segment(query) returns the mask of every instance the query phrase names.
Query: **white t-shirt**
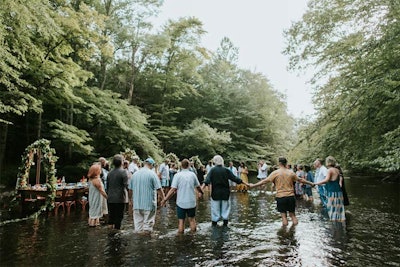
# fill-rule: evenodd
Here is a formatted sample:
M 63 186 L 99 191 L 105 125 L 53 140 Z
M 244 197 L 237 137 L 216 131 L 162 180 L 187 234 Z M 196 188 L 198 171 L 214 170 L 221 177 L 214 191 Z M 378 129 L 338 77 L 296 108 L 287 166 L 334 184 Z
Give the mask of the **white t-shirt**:
M 259 179 L 263 179 L 267 178 L 268 174 L 267 172 L 267 168 L 268 168 L 266 163 L 265 163 L 259 168 L 258 169 L 258 173 L 257 178 Z
M 128 169 L 131 174 L 132 175 L 139 170 L 139 169 L 136 163 L 132 162 L 129 164 L 129 165 Z
M 177 189 L 177 199 L 176 203 L 180 208 L 185 209 L 190 209 L 196 207 L 196 197 L 195 188 L 200 185 L 196 175 L 192 172 L 187 169 L 183 169 L 175 175 L 172 183 L 171 187 Z
M 159 167 L 159 173 L 161 174 L 161 178 L 164 179 L 169 179 L 169 168 L 168 164 L 162 163 Z
M 314 179 L 315 179 L 315 182 L 319 182 L 323 180 L 323 178 L 324 180 L 327 174 L 327 169 L 326 167 L 322 165 L 319 169 L 317 169 L 316 175 Z

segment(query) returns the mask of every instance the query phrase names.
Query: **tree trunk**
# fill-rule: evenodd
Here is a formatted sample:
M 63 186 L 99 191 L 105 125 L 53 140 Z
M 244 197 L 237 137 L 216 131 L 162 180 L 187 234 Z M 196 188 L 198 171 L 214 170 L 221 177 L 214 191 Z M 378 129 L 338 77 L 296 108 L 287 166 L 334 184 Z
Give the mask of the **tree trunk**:
M 131 63 L 131 77 L 130 86 L 128 94 L 128 102 L 129 104 L 133 104 L 133 94 L 134 90 L 135 72 L 135 56 L 138 49 L 137 50 L 137 46 L 133 46 L 132 48 Z
M 73 125 L 73 111 L 74 105 L 72 104 L 68 107 L 70 107 L 68 113 L 68 123 L 69 125 Z M 72 144 L 69 144 L 68 147 L 68 159 L 71 160 L 72 158 Z
M 37 129 L 37 133 L 36 140 L 39 140 L 41 137 L 42 121 L 42 112 L 39 112 L 38 115 Z
M 5 156 L 6 146 L 7 142 L 8 124 L 2 123 L 0 125 L 0 181 L 2 180 L 3 166 L 4 166 L 3 163 Z

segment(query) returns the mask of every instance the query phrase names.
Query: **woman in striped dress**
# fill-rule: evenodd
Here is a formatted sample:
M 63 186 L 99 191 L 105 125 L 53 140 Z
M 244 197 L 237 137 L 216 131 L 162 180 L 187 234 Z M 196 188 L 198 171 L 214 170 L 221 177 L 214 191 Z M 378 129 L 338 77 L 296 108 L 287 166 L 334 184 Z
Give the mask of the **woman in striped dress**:
M 327 194 L 327 210 L 329 218 L 332 221 L 345 222 L 346 219 L 345 216 L 344 202 L 343 193 L 341 189 L 339 181 L 340 181 L 340 174 L 339 169 L 335 168 L 336 164 L 336 160 L 331 156 L 326 158 L 326 165 L 328 169 L 327 175 L 326 175 L 325 179 L 314 184 L 317 185 L 326 184 L 325 187 Z

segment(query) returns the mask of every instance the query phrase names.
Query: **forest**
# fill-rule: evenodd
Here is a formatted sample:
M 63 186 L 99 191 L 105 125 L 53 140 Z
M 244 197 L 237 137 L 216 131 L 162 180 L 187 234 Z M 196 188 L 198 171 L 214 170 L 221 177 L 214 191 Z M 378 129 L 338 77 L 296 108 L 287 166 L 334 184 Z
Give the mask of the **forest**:
M 160 162 L 167 153 L 174 153 L 180 158 L 198 156 L 204 163 L 217 153 L 229 160 L 253 163 L 262 158 L 274 164 L 278 155 L 288 155 L 291 162 L 311 163 L 317 157 L 334 156 L 348 170 L 381 172 L 398 174 L 400 169 L 400 90 L 400 2 L 395 0 L 333 0 L 309 1 L 307 12 L 284 33 L 288 42 L 284 52 L 290 59 L 290 70 L 301 73 L 304 68 L 313 68 L 316 73 L 311 82 L 314 92 L 314 104 L 317 110 L 315 118 L 303 118 L 300 123 L 288 114 L 285 96 L 273 87 L 264 74 L 241 68 L 238 64 L 239 52 L 234 43 L 227 37 L 221 36 L 220 46 L 214 51 L 201 46 L 201 38 L 206 32 L 201 21 L 194 17 L 184 17 L 177 20 L 168 20 L 157 30 L 151 20 L 160 10 L 163 1 L 151 0 L 17 0 L 0 1 L 0 184 L 14 184 L 24 148 L 40 138 L 49 139 L 58 157 L 57 174 L 80 175 L 100 156 L 110 157 L 116 153 L 132 150 L 142 159 L 150 156 Z

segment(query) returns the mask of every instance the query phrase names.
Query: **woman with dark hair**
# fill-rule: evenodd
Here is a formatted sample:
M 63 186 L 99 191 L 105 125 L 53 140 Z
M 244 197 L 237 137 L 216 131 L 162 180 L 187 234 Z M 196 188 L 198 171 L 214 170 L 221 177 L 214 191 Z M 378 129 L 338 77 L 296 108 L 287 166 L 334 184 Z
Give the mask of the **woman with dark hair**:
M 340 179 L 339 183 L 342 191 L 343 193 L 343 201 L 345 206 L 348 206 L 350 204 L 349 201 L 349 200 L 345 186 L 345 184 L 343 172 L 339 164 L 336 164 L 335 169 L 336 167 L 339 171 L 340 175 Z
M 309 165 L 305 165 L 304 168 L 305 168 L 305 172 L 306 180 L 310 182 L 312 182 L 314 181 L 314 177 L 312 171 L 311 172 L 311 167 Z M 309 201 L 313 202 L 312 187 L 310 185 L 306 184 L 305 187 L 305 195 L 308 201 Z
M 104 189 L 103 183 L 100 178 L 101 170 L 101 165 L 95 162 L 90 168 L 87 175 L 89 179 L 88 186 L 89 184 L 89 215 L 88 224 L 93 227 L 100 225 L 100 219 L 103 215 L 107 213 L 107 207 L 106 203 L 107 195 Z
M 108 198 L 109 212 L 109 219 L 108 224 L 112 226 L 115 229 L 120 229 L 123 217 L 125 205 L 128 201 L 128 195 L 127 191 L 128 187 L 128 176 L 126 170 L 122 168 L 124 157 L 118 154 L 114 156 L 113 160 L 114 170 L 110 171 L 107 177 Z

